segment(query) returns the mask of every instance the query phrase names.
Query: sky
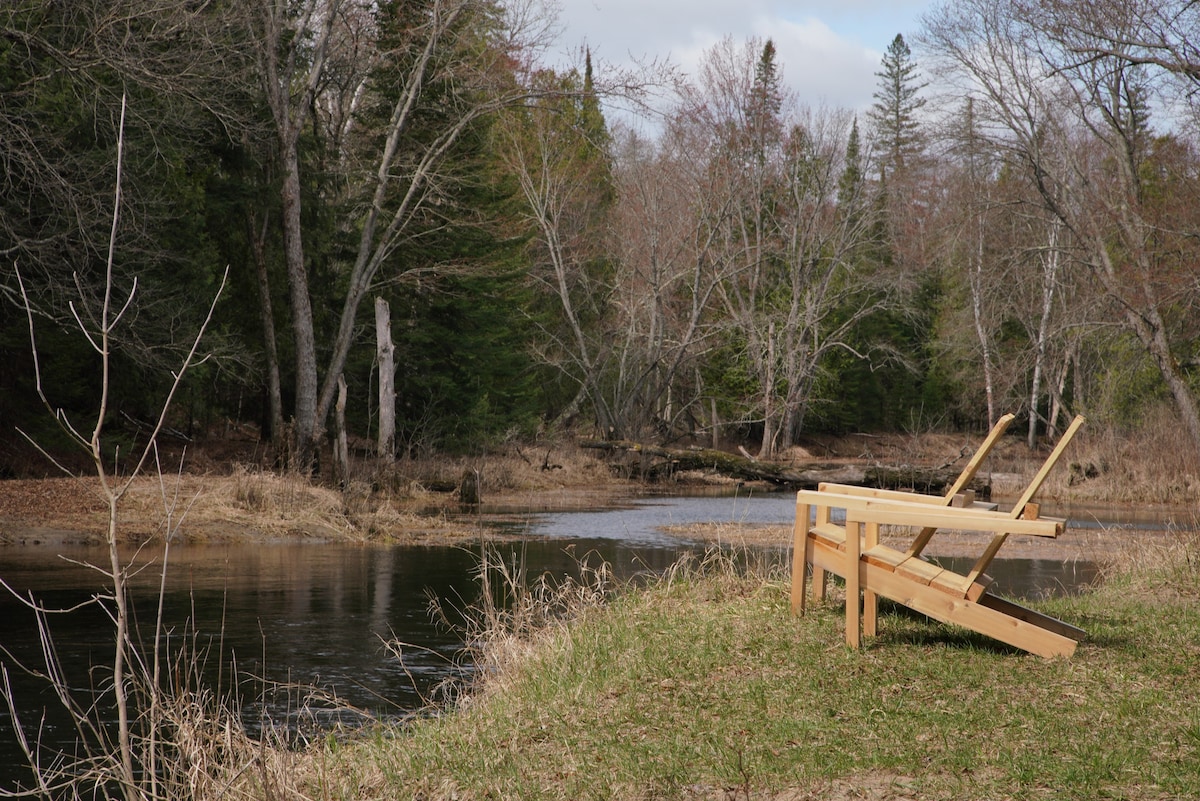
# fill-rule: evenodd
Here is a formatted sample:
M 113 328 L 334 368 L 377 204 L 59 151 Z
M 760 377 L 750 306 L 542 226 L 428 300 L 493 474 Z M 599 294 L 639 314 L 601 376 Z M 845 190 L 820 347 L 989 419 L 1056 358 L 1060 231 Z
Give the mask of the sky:
M 566 51 L 588 45 L 596 61 L 625 67 L 634 60 L 668 59 L 690 74 L 703 52 L 729 34 L 739 43 L 753 36 L 773 39 L 786 84 L 805 105 L 847 108 L 861 112 L 870 107 L 883 52 L 898 32 L 910 40 L 919 28 L 921 15 L 934 5 L 933 0 L 558 0 L 562 35 L 559 42 Z

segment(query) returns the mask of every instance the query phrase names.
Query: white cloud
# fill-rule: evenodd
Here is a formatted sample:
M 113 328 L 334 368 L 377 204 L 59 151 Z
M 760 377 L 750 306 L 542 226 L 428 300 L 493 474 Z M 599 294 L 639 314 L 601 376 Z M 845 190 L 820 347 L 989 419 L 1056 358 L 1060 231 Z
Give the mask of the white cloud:
M 751 36 L 774 39 L 787 83 L 803 103 L 863 110 L 870 106 L 881 55 L 896 33 L 910 34 L 917 28 L 919 15 L 928 8 L 931 0 L 749 0 L 560 0 L 561 18 L 565 28 L 561 43 L 564 52 L 575 51 L 586 42 L 598 61 L 627 66 L 633 59 L 669 59 L 687 72 L 693 72 L 704 51 L 728 34 L 738 41 Z

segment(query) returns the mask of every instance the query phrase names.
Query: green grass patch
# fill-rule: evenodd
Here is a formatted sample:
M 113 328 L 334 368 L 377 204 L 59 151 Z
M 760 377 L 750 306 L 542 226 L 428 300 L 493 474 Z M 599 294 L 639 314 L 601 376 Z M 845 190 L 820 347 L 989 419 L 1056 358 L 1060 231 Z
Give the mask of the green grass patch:
M 1072 659 L 1044 660 L 885 604 L 878 635 L 856 652 L 845 647 L 838 594 L 800 619 L 790 616 L 784 570 L 736 571 L 728 563 L 679 569 L 660 582 L 625 593 L 500 649 L 507 654 L 476 693 L 453 712 L 400 729 L 380 729 L 374 738 L 327 744 L 313 759 L 310 797 L 337 799 L 400 798 L 625 799 L 646 798 L 979 798 L 1156 799 L 1200 796 L 1200 578 L 1194 545 L 1113 576 L 1095 592 L 1036 604 L 1041 610 L 1088 629 L 1089 635 Z

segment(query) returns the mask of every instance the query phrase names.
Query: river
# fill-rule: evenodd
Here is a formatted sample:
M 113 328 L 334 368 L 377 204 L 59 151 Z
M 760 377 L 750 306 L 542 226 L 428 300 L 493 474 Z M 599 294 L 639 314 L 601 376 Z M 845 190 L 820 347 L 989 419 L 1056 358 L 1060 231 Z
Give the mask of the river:
M 295 692 L 264 693 L 273 681 L 318 687 L 375 716 L 404 716 L 427 705 L 441 681 L 468 673 L 472 667 L 463 660 L 461 630 L 432 620 L 430 598 L 452 613 L 476 599 L 479 546 L 386 546 L 285 542 L 179 545 L 171 550 L 164 611 L 173 644 L 209 649 L 204 680 L 223 693 L 236 686 L 246 719 L 253 723 L 265 716 L 291 724 L 299 704 Z M 702 551 L 704 546 L 663 535 L 661 526 L 700 522 L 785 523 L 794 515 L 794 495 L 768 494 L 754 497 L 653 498 L 599 511 L 505 515 L 506 538 L 494 545 L 506 562 L 523 565 L 529 574 L 574 575 L 580 558 L 609 563 L 619 578 L 664 570 L 686 551 Z M 103 547 L 23 546 L 0 549 L 0 577 L 20 595 L 31 593 L 46 607 L 69 609 L 104 589 L 103 575 L 86 565 L 107 562 Z M 89 667 L 112 664 L 112 625 L 101 610 L 94 606 L 50 619 L 57 652 L 69 679 L 80 688 L 105 679 Z M 0 592 L 0 643 L 26 725 L 34 724 L 52 700 L 44 685 L 14 670 L 15 659 L 40 667 L 40 642 L 34 615 L 9 593 Z M 1095 579 L 1095 568 L 1085 562 L 998 560 L 991 570 L 1002 594 L 1028 597 L 1077 588 Z M 145 566 L 132 580 L 136 625 L 146 639 L 153 633 L 161 553 L 140 557 Z M 19 764 L 10 715 L 0 713 L 0 766 Z M 49 716 L 46 740 L 68 746 L 72 734 L 61 717 Z M 0 788 L 9 787 L 22 775 L 18 769 L 0 767 Z M 763 549 L 788 559 L 787 542 Z M 401 661 L 384 644 L 390 640 L 403 643 Z

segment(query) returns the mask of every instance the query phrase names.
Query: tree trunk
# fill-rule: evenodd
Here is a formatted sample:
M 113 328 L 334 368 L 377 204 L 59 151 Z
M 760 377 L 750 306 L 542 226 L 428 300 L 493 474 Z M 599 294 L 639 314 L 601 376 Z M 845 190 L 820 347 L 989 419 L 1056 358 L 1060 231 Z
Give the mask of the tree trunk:
M 1171 394 L 1182 422 L 1194 447 L 1200 447 L 1200 409 L 1186 377 L 1182 373 L 1172 352 L 1165 331 L 1165 324 L 1155 308 L 1148 313 L 1139 314 L 1129 310 L 1125 316 L 1150 354 Z
M 712 439 L 712 447 L 715 451 L 720 445 L 720 437 L 719 432 L 720 426 L 717 402 L 716 398 L 710 398 L 711 419 Z
M 377 448 L 377 456 L 390 462 L 394 456 L 395 424 L 395 368 L 389 305 L 383 298 L 377 297 L 375 301 L 375 318 L 379 380 L 378 392 L 379 410 L 379 422 Z
M 345 411 L 347 400 L 347 386 L 343 376 L 339 376 L 337 381 L 338 391 L 337 400 L 335 406 L 335 438 L 333 450 L 334 471 L 335 479 L 342 489 L 346 489 L 349 485 L 349 470 L 348 439 L 345 424 Z
M 674 449 L 627 441 L 582 441 L 579 447 L 616 452 L 627 452 L 636 456 L 627 463 L 631 473 L 650 480 L 667 477 L 674 473 L 691 470 L 706 471 L 747 480 L 763 481 L 788 489 L 817 489 L 822 481 L 892 489 L 903 489 L 940 494 L 957 479 L 959 472 L 948 465 L 939 467 L 836 464 L 815 464 L 799 468 L 772 462 L 743 457 L 722 451 L 700 448 Z M 980 499 L 990 498 L 990 483 L 977 477 L 965 489 L 974 489 Z
M 975 333 L 980 345 L 986 405 L 989 429 L 994 426 L 997 419 L 995 405 L 995 381 L 990 336 L 985 325 L 983 309 L 983 234 L 981 221 L 976 241 L 976 250 L 970 280 L 972 311 Z
M 1042 306 L 1036 334 L 1034 366 L 1030 392 L 1030 409 L 1029 428 L 1027 434 L 1027 445 L 1030 450 L 1035 449 L 1039 405 L 1042 379 L 1045 371 L 1049 333 L 1049 327 L 1058 275 L 1059 258 L 1058 247 L 1058 225 L 1051 222 L 1049 239 L 1043 265 L 1042 298 Z M 1053 423 L 1053 415 L 1047 422 Z
M 315 346 L 315 333 L 302 239 L 301 212 L 301 192 L 298 149 L 292 137 L 284 137 L 284 151 L 281 155 L 285 175 L 281 190 L 283 217 L 284 252 L 289 284 L 296 366 L 295 389 L 293 457 L 295 461 L 292 467 L 302 472 L 311 472 L 315 464 L 318 441 L 322 433 L 323 421 L 317 420 L 318 379 Z
M 263 333 L 264 353 L 267 375 L 270 437 L 277 459 L 281 458 L 285 448 L 283 440 L 284 426 L 278 351 L 267 263 L 265 253 L 265 238 L 269 219 L 264 215 L 261 232 L 255 234 L 253 216 L 248 220 L 254 257 Z
M 772 321 L 768 326 L 766 349 L 766 358 L 763 394 L 764 402 L 764 423 L 763 433 L 758 459 L 769 459 L 773 457 L 775 435 L 774 422 L 775 412 L 774 407 L 775 393 L 774 389 L 775 377 L 775 325 Z
M 317 416 L 318 381 L 314 327 L 302 235 L 300 162 L 298 142 L 323 74 L 327 48 L 342 0 L 309 0 L 302 9 L 283 0 L 270 0 L 262 4 L 261 57 L 266 98 L 272 115 L 279 148 L 277 158 L 282 175 L 281 192 L 284 257 L 288 281 L 296 364 L 293 439 L 289 468 L 310 474 L 315 467 L 319 440 L 323 433 L 324 419 Z M 304 48 L 303 58 L 299 58 L 299 48 Z M 293 24 L 306 30 L 292 30 Z

